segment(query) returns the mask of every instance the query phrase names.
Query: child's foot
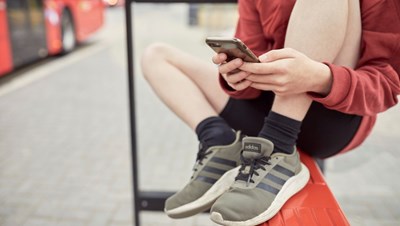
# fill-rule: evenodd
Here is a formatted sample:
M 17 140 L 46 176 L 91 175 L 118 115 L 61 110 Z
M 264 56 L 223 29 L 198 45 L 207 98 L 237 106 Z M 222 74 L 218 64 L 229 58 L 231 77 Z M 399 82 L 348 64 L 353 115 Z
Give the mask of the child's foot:
M 165 211 L 168 216 L 172 218 L 181 218 L 188 217 L 209 209 L 218 197 L 228 190 L 237 176 L 240 163 L 240 153 L 242 148 L 240 132 L 236 132 L 236 139 L 231 145 L 215 146 L 207 148 L 200 147 L 198 154 L 196 163 L 194 167 L 194 172 L 188 184 L 183 189 L 167 199 L 165 205 Z
M 243 146 L 242 159 L 242 165 L 237 178 L 231 189 L 218 198 L 211 209 L 211 219 L 215 222 L 224 225 L 236 226 L 255 225 L 265 222 L 274 216 L 281 208 L 286 201 L 304 187 L 309 179 L 309 171 L 300 161 L 298 152 L 294 149 L 293 154 L 273 153 L 273 143 L 266 139 L 257 137 L 245 137 L 242 142 Z

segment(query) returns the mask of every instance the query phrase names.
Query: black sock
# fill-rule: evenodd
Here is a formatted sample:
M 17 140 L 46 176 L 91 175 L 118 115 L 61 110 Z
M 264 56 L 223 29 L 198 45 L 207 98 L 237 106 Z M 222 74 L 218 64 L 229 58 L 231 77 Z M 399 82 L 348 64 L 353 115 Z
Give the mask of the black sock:
M 266 138 L 274 143 L 274 152 L 286 153 L 289 154 L 293 153 L 293 148 L 296 143 L 297 138 L 300 131 L 301 124 L 302 122 L 287 117 L 271 111 L 265 119 L 263 127 L 259 133 L 259 137 Z
M 198 137 L 199 141 L 208 147 L 218 145 L 226 145 L 230 144 L 234 142 L 236 138 L 236 134 L 226 122 L 223 118 L 216 116 L 207 118 L 199 123 L 196 128 L 195 131 Z

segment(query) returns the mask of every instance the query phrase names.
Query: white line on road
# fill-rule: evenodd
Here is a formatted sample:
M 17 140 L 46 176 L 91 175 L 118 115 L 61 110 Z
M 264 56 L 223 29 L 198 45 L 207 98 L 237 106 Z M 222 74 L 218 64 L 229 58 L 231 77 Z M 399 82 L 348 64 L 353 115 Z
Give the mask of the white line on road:
M 27 71 L 27 75 L 18 76 L 5 83 L 0 86 L 0 97 L 17 90 L 22 88 L 32 83 L 42 79 L 48 76 L 56 74 L 56 72 L 77 62 L 85 58 L 87 58 L 103 50 L 109 46 L 109 41 L 99 41 L 92 45 L 83 49 L 73 52 L 65 56 L 61 59 L 49 62 L 42 66 L 33 69 L 28 72 Z

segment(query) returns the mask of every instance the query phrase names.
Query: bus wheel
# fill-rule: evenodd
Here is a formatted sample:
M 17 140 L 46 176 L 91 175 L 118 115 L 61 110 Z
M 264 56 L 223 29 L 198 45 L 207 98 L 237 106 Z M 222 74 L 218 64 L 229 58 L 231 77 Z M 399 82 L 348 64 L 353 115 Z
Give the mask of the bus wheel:
M 70 52 L 75 48 L 76 44 L 76 39 L 75 35 L 74 26 L 71 14 L 68 10 L 64 10 L 62 16 L 61 26 L 62 40 L 62 50 L 61 54 L 66 54 Z

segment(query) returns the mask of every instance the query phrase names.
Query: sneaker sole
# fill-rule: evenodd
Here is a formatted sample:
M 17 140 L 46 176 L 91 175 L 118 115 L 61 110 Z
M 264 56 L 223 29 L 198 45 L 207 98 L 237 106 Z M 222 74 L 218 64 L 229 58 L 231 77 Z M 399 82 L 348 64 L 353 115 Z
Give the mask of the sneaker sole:
M 182 218 L 189 217 L 209 209 L 213 204 L 217 198 L 223 194 L 224 192 L 228 190 L 233 183 L 238 173 L 240 166 L 235 168 L 228 171 L 223 175 L 221 177 L 210 189 L 199 198 L 192 202 L 176 208 L 169 210 L 164 209 L 164 211 L 169 217 L 174 218 Z
M 294 176 L 287 181 L 282 188 L 271 205 L 267 210 L 263 212 L 259 215 L 251 219 L 244 221 L 228 221 L 224 220 L 221 214 L 217 212 L 211 212 L 211 220 L 217 223 L 222 225 L 237 226 L 251 226 L 260 224 L 265 222 L 275 216 L 290 197 L 291 197 L 302 189 L 307 183 L 310 177 L 310 174 L 308 169 L 305 165 L 301 164 L 302 168 L 298 175 Z

